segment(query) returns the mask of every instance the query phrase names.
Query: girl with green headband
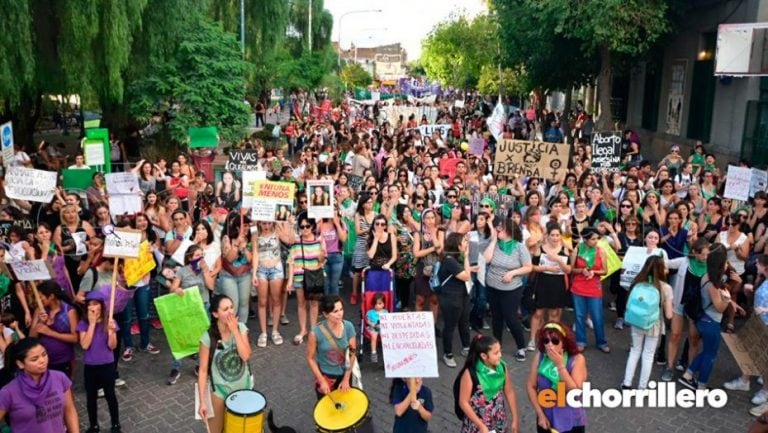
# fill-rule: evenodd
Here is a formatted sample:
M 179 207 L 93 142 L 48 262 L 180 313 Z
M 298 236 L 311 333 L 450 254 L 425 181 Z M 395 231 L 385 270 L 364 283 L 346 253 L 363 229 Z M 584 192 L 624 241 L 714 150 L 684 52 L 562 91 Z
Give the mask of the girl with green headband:
M 576 341 L 581 351 L 587 345 L 586 324 L 587 314 L 593 320 L 595 337 L 597 347 L 605 353 L 609 353 L 610 349 L 605 337 L 602 301 L 603 296 L 600 277 L 607 272 L 605 252 L 597 244 L 600 236 L 594 228 L 590 227 L 582 232 L 584 241 L 575 248 L 571 256 L 572 277 L 573 281 L 571 290 L 574 302 Z

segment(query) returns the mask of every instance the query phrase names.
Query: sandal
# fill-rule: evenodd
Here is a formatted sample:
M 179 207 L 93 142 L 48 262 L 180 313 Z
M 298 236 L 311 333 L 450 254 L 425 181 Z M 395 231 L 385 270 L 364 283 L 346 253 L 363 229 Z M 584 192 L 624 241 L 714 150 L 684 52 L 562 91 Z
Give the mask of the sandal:
M 292 342 L 294 345 L 298 345 L 302 344 L 305 338 L 305 335 L 301 334 L 298 334 L 293 338 Z
M 271 337 L 273 344 L 278 345 L 284 344 L 283 343 L 283 339 L 279 332 L 275 331 L 273 331 Z
M 258 338 L 257 342 L 257 346 L 262 348 L 267 346 L 267 334 L 265 333 L 261 333 Z

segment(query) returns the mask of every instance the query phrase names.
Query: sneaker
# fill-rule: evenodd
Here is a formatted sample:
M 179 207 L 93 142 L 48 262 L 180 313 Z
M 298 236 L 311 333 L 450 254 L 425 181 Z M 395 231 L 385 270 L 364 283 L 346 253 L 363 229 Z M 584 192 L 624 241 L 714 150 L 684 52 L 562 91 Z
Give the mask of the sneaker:
M 122 387 L 126 386 L 126 381 L 120 378 L 116 378 L 114 383 L 115 385 L 115 387 Z
M 686 379 L 685 377 L 681 377 L 678 379 L 678 383 L 691 390 L 696 391 L 698 388 L 698 384 L 696 380 L 692 378 L 690 379 Z
M 657 365 L 661 366 L 666 365 L 666 359 L 664 358 L 657 357 L 655 361 L 656 365 Z
M 267 346 L 267 334 L 265 333 L 261 333 L 258 338 L 257 342 L 257 346 L 262 348 Z
M 674 376 L 674 372 L 673 370 L 669 368 L 665 368 L 662 373 L 661 378 L 662 381 L 669 382 L 673 380 Z
M 618 318 L 615 323 L 614 325 L 614 329 L 619 330 L 623 330 L 624 328 L 624 319 L 622 318 Z
M 157 347 L 153 346 L 150 342 L 145 348 L 140 351 L 147 353 L 148 353 L 152 355 L 156 355 L 160 353 L 160 351 Z
M 490 327 L 487 322 L 483 321 L 482 329 L 485 330 L 489 330 L 490 328 Z
M 466 357 L 468 356 L 470 349 L 469 347 L 465 347 L 463 349 L 462 347 L 460 354 L 462 355 L 460 356 Z
M 526 348 L 527 351 L 531 352 L 535 352 L 536 350 L 536 344 L 534 340 L 530 340 Z
M 675 367 L 675 370 L 682 372 L 684 372 L 685 371 L 687 367 L 686 363 L 682 362 L 683 361 L 678 361 Z
M 768 402 L 767 402 L 755 407 L 754 407 L 750 410 L 750 414 L 756 417 L 760 416 L 767 411 L 768 411 Z
M 749 380 L 743 381 L 742 377 L 738 377 L 730 381 L 724 383 L 724 388 L 728 390 L 741 391 L 750 391 L 750 384 Z M 760 404 L 759 402 L 754 404 Z
M 451 368 L 456 368 L 457 366 L 456 362 L 453 356 L 454 355 L 452 355 L 447 354 L 443 356 L 443 360 L 446 365 L 447 366 Z
M 350 304 L 352 305 L 356 305 L 358 301 L 358 296 L 355 294 L 354 294 L 350 296 Z
M 118 424 L 116 424 L 111 427 L 110 433 L 122 433 L 121 426 Z
M 280 333 L 275 331 L 276 332 L 272 332 L 271 337 L 272 342 L 276 345 L 282 345 L 283 343 L 283 339 Z
M 100 431 L 100 430 L 99 426 L 90 426 L 86 431 L 86 433 L 99 433 Z
M 594 329 L 594 325 L 592 319 L 589 317 L 587 317 L 586 320 L 586 326 L 590 329 Z
M 172 385 L 176 384 L 181 374 L 180 370 L 173 368 L 175 369 L 172 369 L 167 380 L 167 385 Z
M 121 359 L 125 362 L 129 362 L 133 360 L 134 352 L 134 351 L 133 347 L 126 347 L 122 354 Z
M 286 325 L 290 324 L 290 321 L 284 313 L 280 318 L 280 324 L 282 325 Z
M 522 320 L 521 323 L 523 327 L 526 332 L 530 332 L 530 319 L 529 317 Z
M 100 388 L 97 392 L 97 397 L 100 398 L 104 398 L 105 396 L 104 390 Z
M 163 327 L 161 321 L 158 319 L 151 319 L 150 321 L 150 325 L 155 329 L 163 329 Z
M 372 352 L 370 356 L 370 359 L 371 363 L 378 363 L 378 353 L 376 352 Z
M 755 405 L 760 405 L 767 402 L 768 400 L 768 391 L 764 390 L 765 389 L 761 389 L 751 398 L 751 403 Z
M 526 350 L 524 349 L 519 349 L 516 353 L 515 355 L 515 359 L 520 362 L 524 362 L 526 359 Z
M 130 331 L 131 335 L 136 335 L 140 334 L 140 329 L 138 324 L 137 323 L 133 323 L 130 328 Z
M 257 315 L 256 311 L 252 310 L 249 309 L 248 319 L 254 319 L 258 316 Z
M 617 310 L 616 306 L 616 302 L 615 301 L 611 301 L 609 305 L 609 310 L 611 311 L 615 311 Z

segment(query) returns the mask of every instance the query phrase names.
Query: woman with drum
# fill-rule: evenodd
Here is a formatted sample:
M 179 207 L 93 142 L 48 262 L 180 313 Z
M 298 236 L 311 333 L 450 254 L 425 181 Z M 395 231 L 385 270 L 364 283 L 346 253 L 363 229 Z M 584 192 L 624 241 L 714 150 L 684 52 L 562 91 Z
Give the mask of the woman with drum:
M 341 298 L 337 294 L 323 297 L 320 308 L 325 320 L 314 326 L 309 334 L 307 352 L 307 361 L 315 380 L 315 389 L 318 400 L 335 389 L 346 391 L 351 387 L 351 378 L 354 365 L 357 361 L 356 356 L 356 348 L 357 344 L 355 328 L 352 322 L 343 319 L 344 310 Z M 349 361 L 345 360 L 348 351 Z
M 248 362 L 251 355 L 251 349 L 247 334 L 249 330 L 244 323 L 239 322 L 233 301 L 225 295 L 216 295 L 211 299 L 210 310 L 213 320 L 209 329 L 200 339 L 198 389 L 200 405 L 199 414 L 203 420 L 208 420 L 209 432 L 214 433 L 219 433 L 223 431 L 225 407 L 225 400 L 230 393 L 240 390 L 252 388 L 253 382 Z M 206 407 L 209 377 L 212 408 Z M 207 418 L 211 408 L 215 416 Z

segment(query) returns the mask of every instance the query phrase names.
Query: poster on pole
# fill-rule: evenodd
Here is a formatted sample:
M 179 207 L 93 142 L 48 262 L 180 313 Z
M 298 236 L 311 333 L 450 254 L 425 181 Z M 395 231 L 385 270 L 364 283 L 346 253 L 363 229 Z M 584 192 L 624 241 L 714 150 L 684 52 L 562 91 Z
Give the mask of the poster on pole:
M 105 150 L 103 141 L 95 139 L 85 139 L 83 143 L 83 151 L 86 165 L 91 166 L 100 166 L 105 164 Z
M 554 181 L 564 176 L 567 170 L 570 149 L 567 144 L 504 139 L 498 143 L 494 157 L 494 175 L 499 175 L 509 177 L 515 176 L 536 177 Z
M 437 362 L 437 349 L 434 330 L 434 319 L 431 312 L 405 312 L 382 314 L 380 318 L 380 330 L 386 378 L 439 377 Z
M 768 186 L 768 171 L 762 170 L 755 168 L 751 168 L 751 178 L 749 196 L 752 197 L 759 191 L 765 191 Z
M 251 205 L 251 219 L 255 221 L 286 221 L 293 211 L 296 184 L 287 182 L 261 181 L 255 181 L 253 184 L 253 199 Z
M 25 168 L 25 167 L 14 166 L 8 168 L 5 178 L 5 191 L 7 196 L 13 199 L 47 203 L 51 201 L 54 195 L 57 184 L 57 172 Z
M 752 172 L 750 168 L 729 165 L 728 168 L 725 188 L 723 196 L 727 198 L 744 201 L 748 200 L 751 184 Z
M 117 228 L 110 231 L 104 231 L 105 236 L 103 256 L 114 258 L 138 258 L 142 239 L 141 231 L 124 228 Z
M 0 125 L 0 143 L 2 146 L 2 156 L 4 165 L 8 167 L 14 155 L 14 147 L 13 132 L 12 123 L 10 121 Z
M 47 280 L 51 279 L 54 273 L 48 261 L 44 260 L 32 260 L 30 261 L 19 261 L 10 263 L 11 268 L 19 281 L 26 281 Z
M 126 259 L 124 265 L 124 273 L 127 287 L 135 286 L 139 281 L 156 267 L 156 263 L 152 251 L 151 244 L 145 240 L 140 245 L 138 258 L 134 259 Z
M 307 180 L 306 184 L 306 188 L 309 195 L 308 202 L 308 214 L 309 218 L 317 219 L 326 218 L 333 218 L 335 206 L 335 199 L 333 191 L 334 182 L 331 180 Z
M 593 134 L 592 145 L 592 167 L 599 172 L 603 170 L 608 170 L 614 172 L 620 170 L 622 137 L 620 132 L 608 131 L 610 132 L 600 132 Z
M 209 324 L 208 314 L 204 307 L 198 286 L 184 289 L 184 297 L 176 294 L 169 294 L 157 297 L 154 301 L 158 315 L 163 325 L 163 330 L 165 334 L 174 359 L 180 359 L 198 352 L 200 336 L 207 331 Z
M 259 169 L 260 167 L 258 160 L 258 154 L 256 150 L 250 149 L 243 149 L 241 150 L 230 150 L 228 162 L 226 164 L 225 169 L 228 171 L 238 172 L 247 171 L 254 171 Z

